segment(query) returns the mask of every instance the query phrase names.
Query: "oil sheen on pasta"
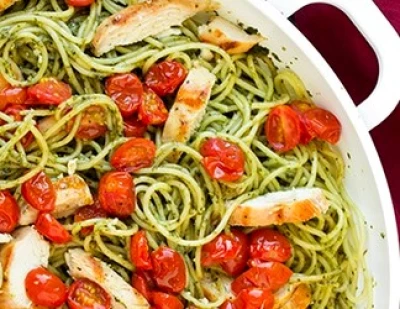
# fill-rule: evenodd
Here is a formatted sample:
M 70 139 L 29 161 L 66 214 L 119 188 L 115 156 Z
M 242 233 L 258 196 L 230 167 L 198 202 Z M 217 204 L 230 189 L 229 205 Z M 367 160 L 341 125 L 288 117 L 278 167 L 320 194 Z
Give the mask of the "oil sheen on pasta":
M 113 148 L 127 140 L 122 136 L 123 122 L 115 104 L 103 93 L 102 79 L 114 73 L 136 70 L 146 72 L 150 66 L 162 58 L 177 59 L 190 68 L 199 63 L 217 76 L 217 83 L 212 92 L 212 99 L 199 129 L 188 145 L 161 142 L 161 128 L 150 128 L 148 135 L 156 142 L 158 149 L 154 167 L 140 170 L 135 176 L 138 203 L 136 213 L 129 220 L 107 219 L 95 219 L 75 224 L 70 217 L 63 222 L 75 237 L 68 247 L 81 247 L 108 262 L 127 282 L 134 267 L 126 256 L 129 237 L 141 228 L 146 229 L 151 248 L 157 248 L 162 242 L 184 254 L 189 276 L 188 288 L 181 295 L 200 308 L 216 308 L 225 300 L 222 288 L 220 299 L 213 303 L 204 303 L 199 281 L 207 270 L 200 265 L 200 248 L 225 229 L 229 229 L 227 222 L 234 208 L 226 209 L 225 200 L 241 201 L 269 192 L 296 187 L 318 187 L 323 189 L 331 205 L 327 215 L 299 225 L 287 224 L 278 228 L 291 240 L 295 252 L 287 264 L 295 273 L 291 280 L 310 283 L 313 293 L 312 308 L 354 308 L 358 303 L 372 309 L 372 281 L 366 269 L 364 254 L 365 233 L 363 217 L 347 196 L 342 183 L 344 169 L 341 155 L 326 143 L 313 142 L 307 146 L 300 146 L 287 154 L 279 155 L 267 147 L 262 128 L 269 111 L 276 105 L 288 103 L 291 98 L 309 99 L 303 82 L 290 70 L 277 71 L 266 50 L 231 56 L 218 47 L 198 42 L 196 21 L 189 20 L 180 29 L 182 34 L 146 39 L 140 43 L 126 47 L 120 47 L 101 58 L 91 56 L 90 45 L 95 29 L 102 19 L 128 5 L 125 1 L 99 0 L 87 10 L 68 9 L 55 0 L 33 0 L 20 2 L 0 17 L 0 73 L 14 85 L 26 86 L 37 83 L 43 77 L 54 76 L 69 83 L 78 94 L 53 110 L 28 111 L 24 122 L 14 122 L 7 114 L 0 113 L 0 118 L 7 123 L 0 128 L 1 132 L 9 141 L 0 140 L 0 189 L 15 188 L 44 168 L 48 175 L 54 177 L 73 170 L 82 175 L 92 188 L 96 188 L 101 175 L 111 169 L 107 159 Z M 199 147 L 206 138 L 215 135 L 238 144 L 246 155 L 246 172 L 239 182 L 224 184 L 214 181 L 201 168 Z M 76 140 L 74 136 L 78 128 L 82 111 L 95 104 L 107 109 L 107 123 L 109 130 L 103 142 Z M 50 268 L 65 280 L 69 280 L 64 261 L 65 246 L 52 246 Z M 36 119 L 53 114 L 57 121 L 43 136 L 35 126 Z M 30 130 L 37 141 L 27 149 L 22 148 L 21 140 Z M 80 228 L 95 223 L 95 232 L 85 238 L 80 237 Z M 183 154 L 179 164 L 169 163 L 167 157 L 177 149 Z M 73 129 L 68 133 L 65 129 L 66 122 L 76 117 Z M 361 281 L 362 289 L 356 288 Z

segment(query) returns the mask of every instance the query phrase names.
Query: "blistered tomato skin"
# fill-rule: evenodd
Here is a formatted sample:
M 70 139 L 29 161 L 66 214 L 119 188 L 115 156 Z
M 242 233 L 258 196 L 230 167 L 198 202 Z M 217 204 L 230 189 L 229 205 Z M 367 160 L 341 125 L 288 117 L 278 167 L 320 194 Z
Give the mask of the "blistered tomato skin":
M 0 193 L 0 233 L 9 233 L 13 231 L 17 226 L 20 216 L 20 209 L 16 200 L 12 194 L 7 190 L 2 190 Z
M 160 290 L 169 293 L 178 293 L 182 292 L 186 285 L 186 271 L 185 264 L 183 258 L 179 253 L 172 249 L 164 246 L 160 246 L 156 251 L 152 252 L 151 257 L 153 269 L 153 276 L 156 283 Z
M 291 256 L 292 252 L 292 248 L 290 243 L 288 239 L 283 235 L 276 230 L 268 229 L 262 229 L 254 231 L 250 235 L 250 257 L 253 259 L 258 259 L 263 261 L 280 262 L 286 262 Z
M 129 117 L 133 115 L 138 109 L 141 104 L 142 104 L 144 91 L 142 82 L 140 80 L 135 74 L 131 73 L 124 74 L 117 74 L 106 79 L 105 88 L 106 94 L 112 98 L 118 107 L 123 117 Z
M 136 206 L 136 195 L 132 177 L 129 173 L 125 172 L 112 171 L 104 174 L 100 180 L 98 192 L 100 204 L 103 209 L 109 216 L 113 216 L 121 218 L 129 217 L 134 211 Z
M 176 61 L 163 61 L 159 63 L 152 66 L 147 73 L 145 77 L 145 84 L 150 88 L 158 95 L 162 97 L 166 95 L 174 93 L 177 89 L 183 82 L 187 75 L 187 71 L 185 67 L 180 63 Z
M 154 143 L 150 140 L 142 138 L 132 138 L 117 148 L 111 157 L 110 164 L 116 169 L 120 171 L 129 172 L 134 172 L 146 167 L 150 167 L 153 163 L 156 153 L 156 147 Z
M 201 155 L 203 156 L 202 163 L 205 169 L 212 179 L 232 182 L 239 180 L 244 175 L 245 161 L 245 156 L 241 148 L 234 144 L 219 138 L 210 138 L 201 146 L 200 151 Z
M 50 178 L 42 171 L 21 185 L 21 193 L 25 200 L 34 208 L 40 211 L 45 212 L 52 212 L 55 208 L 56 196 L 56 192 L 52 182 Z
M 290 107 L 286 105 L 280 105 L 273 108 L 269 114 L 264 128 L 267 139 L 270 146 L 276 151 L 282 153 L 286 152 L 295 148 L 299 144 L 301 136 L 300 119 L 297 113 Z
M 25 280 L 25 286 L 27 294 L 29 298 L 35 305 L 40 306 L 44 306 L 48 308 L 56 308 L 64 304 L 67 298 L 67 288 L 63 282 L 56 276 L 43 267 L 39 267 L 29 272 Z
M 131 237 L 130 250 L 131 261 L 135 265 L 136 269 L 145 270 L 149 270 L 153 268 L 151 263 L 149 247 L 145 231 L 142 230 L 138 232 Z

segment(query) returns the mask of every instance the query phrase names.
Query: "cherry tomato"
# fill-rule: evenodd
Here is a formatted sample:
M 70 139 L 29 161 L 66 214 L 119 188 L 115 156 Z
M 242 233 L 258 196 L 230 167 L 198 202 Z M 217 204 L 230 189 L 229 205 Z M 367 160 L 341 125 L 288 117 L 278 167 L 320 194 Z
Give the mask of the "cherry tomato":
M 111 298 L 109 294 L 97 283 L 85 278 L 82 278 L 77 280 L 70 286 L 67 299 L 68 303 L 69 309 L 111 309 Z
M 0 75 L 0 111 L 4 110 L 8 104 L 24 104 L 26 100 L 27 96 L 26 90 L 25 88 L 15 87 L 11 86 L 4 78 L 4 77 Z
M 90 205 L 80 208 L 75 212 L 74 219 L 75 222 L 79 222 L 91 219 L 100 218 L 105 218 L 107 217 L 107 213 L 102 208 L 98 199 L 95 199 L 95 200 L 94 204 Z M 87 236 L 93 232 L 94 227 L 92 226 L 88 226 L 81 229 L 80 232 L 83 236 Z
M 291 257 L 292 251 L 291 245 L 287 238 L 283 235 L 277 231 L 270 229 L 261 229 L 255 231 L 250 234 L 250 257 L 254 259 L 259 259 L 263 261 L 280 262 L 285 262 Z
M 201 264 L 206 267 L 214 265 L 233 260 L 237 257 L 242 250 L 242 244 L 240 241 L 243 237 L 247 243 L 247 236 L 242 237 L 242 233 L 238 230 L 232 230 L 232 235 L 224 233 L 220 234 L 210 242 L 204 245 L 201 252 Z
M 147 130 L 147 125 L 143 124 L 142 122 L 138 120 L 136 116 L 134 116 L 124 121 L 124 133 L 126 137 L 143 137 L 145 133 Z
M 165 106 L 162 100 L 154 91 L 147 87 L 145 87 L 144 95 L 143 97 L 143 101 L 139 108 L 139 119 L 143 124 L 148 125 L 161 125 L 167 120 L 168 116 L 168 111 Z
M 93 2 L 94 4 L 94 0 L 66 0 L 66 2 L 69 6 L 80 7 L 90 6 Z
M 145 84 L 153 90 L 158 96 L 163 96 L 174 93 L 177 88 L 182 84 L 185 79 L 187 75 L 187 71 L 185 67 L 180 63 L 176 61 L 164 61 L 159 63 L 152 66 L 147 73 L 145 77 Z
M 132 263 L 136 266 L 137 269 L 146 270 L 150 270 L 152 267 L 150 256 L 148 243 L 145 231 L 139 231 L 131 237 L 130 255 Z
M 49 213 L 40 213 L 36 221 L 35 226 L 38 232 L 46 238 L 53 242 L 57 244 L 63 244 L 67 243 L 71 241 L 71 236 L 67 230 Z
M 219 138 L 211 138 L 204 143 L 201 147 L 200 152 L 203 157 L 202 164 L 211 178 L 230 182 L 240 179 L 244 172 L 245 158 L 243 151 L 236 145 Z
M 315 108 L 310 110 L 309 110 L 304 113 L 305 123 L 306 127 L 309 132 L 314 132 L 317 137 L 332 144 L 336 144 L 339 140 L 341 135 L 342 128 L 341 124 L 334 114 L 328 111 L 321 108 Z
M 153 268 L 153 276 L 156 283 L 159 288 L 164 291 L 170 293 L 179 293 L 185 288 L 186 282 L 186 270 L 184 261 L 181 255 L 177 252 L 170 248 L 164 246 L 160 246 L 157 250 L 152 252 L 151 257 Z
M 152 299 L 152 292 L 155 288 L 155 284 L 151 277 L 149 273 L 140 271 L 138 271 L 133 274 L 132 279 L 132 286 L 142 295 L 143 295 L 150 303 Z
M 22 184 L 21 189 L 21 193 L 24 199 L 34 208 L 40 211 L 47 212 L 51 212 L 55 209 L 56 193 L 55 189 L 51 180 L 43 171 L 41 171 L 27 181 Z
M 16 227 L 18 223 L 20 216 L 20 209 L 14 197 L 10 192 L 6 190 L 2 190 L 0 193 L 0 233 L 9 233 L 13 231 Z
M 221 263 L 222 269 L 228 274 L 232 276 L 236 276 L 243 272 L 246 267 L 247 262 L 249 257 L 249 241 L 247 235 L 239 230 L 235 229 L 231 231 L 234 236 L 235 240 L 240 244 L 240 248 L 238 253 L 233 259 L 227 260 Z
M 288 282 L 293 273 L 288 267 L 281 263 L 275 262 L 267 262 L 263 263 L 260 263 L 259 266 L 253 267 L 243 273 L 232 282 L 231 287 L 233 292 L 237 295 L 239 294 L 241 290 L 254 287 L 259 288 L 265 288 L 273 290 L 271 291 L 276 291 Z
M 15 121 L 22 121 L 24 117 L 24 116 L 21 115 L 21 112 L 26 110 L 25 106 L 23 105 L 12 104 L 12 105 L 7 106 L 7 107 L 4 111 L 4 113 L 8 115 L 13 117 Z
M 110 162 L 113 167 L 120 171 L 133 172 L 140 170 L 141 168 L 150 167 L 153 163 L 156 153 L 156 147 L 154 143 L 150 140 L 142 138 L 132 138 L 120 146 L 116 150 L 111 157 Z
M 88 140 L 92 140 L 105 135 L 107 131 L 106 120 L 106 116 L 105 112 L 103 108 L 99 106 L 91 106 L 85 110 L 82 114 L 81 121 L 77 132 L 76 133 L 76 137 L 82 139 Z M 71 130 L 73 125 L 74 120 L 71 120 L 68 124 L 68 130 Z
M 101 207 L 110 215 L 122 218 L 130 216 L 135 209 L 136 203 L 135 189 L 133 183 L 133 178 L 129 173 L 123 172 L 114 172 L 109 172 L 102 176 L 99 185 L 99 199 Z
M 43 306 L 47 308 L 56 308 L 64 304 L 67 298 L 67 288 L 60 278 L 56 276 L 43 267 L 39 267 L 30 271 L 25 279 L 25 284 L 26 292 L 29 298 L 35 305 L 39 306 Z
M 123 117 L 128 117 L 134 114 L 142 103 L 143 99 L 143 92 L 144 92 L 142 83 L 136 75 L 132 73 L 125 74 L 118 74 L 108 78 L 107 79 L 105 84 L 106 94 L 112 98 L 117 105 Z
M 30 104 L 55 105 L 58 105 L 70 98 L 72 95 L 72 91 L 71 87 L 67 84 L 54 78 L 43 78 L 39 83 L 28 88 L 27 95 L 27 102 Z
M 288 106 L 284 105 L 280 105 L 272 109 L 265 124 L 265 133 L 268 141 L 274 150 L 281 152 L 285 152 L 291 150 L 297 146 L 300 141 L 300 121 L 299 117 L 295 111 Z
M 176 296 L 169 294 L 161 292 L 153 292 L 152 295 L 153 308 L 156 309 L 183 309 L 184 307 L 181 301 Z
M 293 101 L 290 105 L 291 108 L 298 114 L 300 121 L 300 144 L 307 145 L 311 140 L 315 138 L 315 132 L 309 131 L 306 126 L 305 124 L 304 113 L 309 110 L 313 108 L 313 106 L 311 103 L 303 101 Z
M 274 296 L 271 291 L 272 290 L 267 289 L 257 288 L 248 288 L 250 289 L 245 289 L 240 292 L 233 304 L 238 308 L 245 309 L 272 309 L 274 306 Z

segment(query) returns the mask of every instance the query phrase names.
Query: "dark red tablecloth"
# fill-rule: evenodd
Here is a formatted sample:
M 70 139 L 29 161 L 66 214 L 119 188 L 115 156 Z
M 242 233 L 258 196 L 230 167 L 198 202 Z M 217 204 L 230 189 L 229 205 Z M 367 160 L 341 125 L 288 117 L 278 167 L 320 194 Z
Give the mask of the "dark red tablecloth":
M 379 70 L 377 59 L 372 49 L 345 14 L 333 7 L 323 4 L 316 4 L 304 8 L 295 14 L 292 20 L 321 53 L 337 74 L 357 105 L 364 100 L 372 91 L 377 81 Z M 400 107 L 398 106 L 392 115 L 383 123 L 374 129 L 371 133 L 385 170 L 391 191 L 399 229 L 400 231 L 400 165 L 397 157 L 400 152 Z M 400 0 L 375 0 L 375 2 L 394 27 L 400 34 Z

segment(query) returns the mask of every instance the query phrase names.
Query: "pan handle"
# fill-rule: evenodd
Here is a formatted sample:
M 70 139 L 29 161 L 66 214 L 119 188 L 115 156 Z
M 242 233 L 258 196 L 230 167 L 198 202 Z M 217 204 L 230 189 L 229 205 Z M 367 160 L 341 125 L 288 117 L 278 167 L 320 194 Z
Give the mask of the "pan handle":
M 306 5 L 314 3 L 326 3 L 337 7 L 347 14 L 367 40 L 375 51 L 379 62 L 380 73 L 377 84 L 374 90 L 368 98 L 358 106 L 359 113 L 368 129 L 371 130 L 382 122 L 393 112 L 400 100 L 400 85 L 399 81 L 400 63 L 400 39 L 395 30 L 377 7 L 372 0 L 271 0 L 267 0 L 285 16 L 288 17 Z

